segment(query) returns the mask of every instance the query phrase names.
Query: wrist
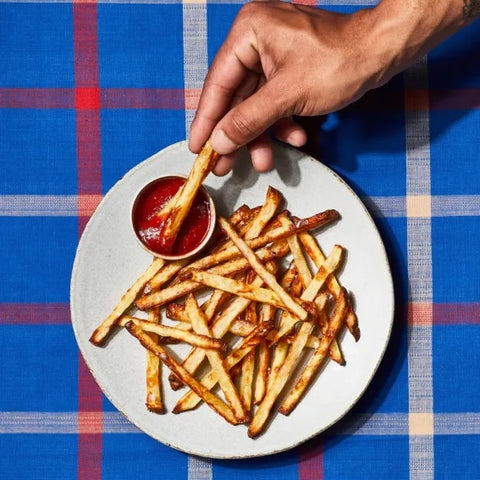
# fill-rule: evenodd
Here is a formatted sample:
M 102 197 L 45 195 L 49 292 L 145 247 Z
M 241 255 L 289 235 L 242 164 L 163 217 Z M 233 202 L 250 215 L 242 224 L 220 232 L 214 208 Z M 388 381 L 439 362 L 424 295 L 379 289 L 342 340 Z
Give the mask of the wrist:
M 467 18 L 462 0 L 437 0 L 433 2 L 429 0 L 382 0 L 377 6 L 371 9 L 360 11 L 367 25 L 366 29 L 369 33 L 366 39 L 365 51 L 371 56 L 372 81 L 375 86 L 379 86 L 426 54 L 431 49 L 471 21 L 473 17 Z

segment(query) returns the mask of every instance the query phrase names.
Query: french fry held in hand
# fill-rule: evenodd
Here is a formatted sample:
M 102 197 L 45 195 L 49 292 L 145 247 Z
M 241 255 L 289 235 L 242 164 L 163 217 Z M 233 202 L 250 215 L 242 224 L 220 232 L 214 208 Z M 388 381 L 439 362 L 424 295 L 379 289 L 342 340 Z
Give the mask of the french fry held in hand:
M 203 181 L 211 171 L 219 157 L 212 147 L 210 141 L 207 141 L 196 159 L 186 181 L 174 196 L 157 215 L 162 221 L 162 228 L 160 236 L 163 251 L 167 252 L 171 251 L 180 229 L 191 207 L 195 197 Z
M 320 373 L 320 365 L 329 358 L 334 359 L 336 369 L 345 363 L 339 344 L 339 334 L 345 324 L 357 341 L 360 333 L 356 316 L 347 290 L 341 285 L 338 274 L 343 263 L 345 248 L 335 244 L 329 255 L 324 255 L 313 232 L 340 219 L 337 210 L 326 210 L 302 219 L 292 216 L 283 206 L 283 195 L 271 186 L 266 193 L 264 204 L 251 208 L 244 205 L 227 218 L 219 217 L 216 242 L 193 260 L 171 261 L 156 259 L 126 292 L 107 318 L 97 327 L 91 337 L 92 344 L 99 345 L 115 330 L 126 329 L 147 350 L 146 389 L 146 406 L 153 414 L 167 412 L 169 408 L 162 397 L 162 388 L 185 389 L 172 408 L 173 414 L 193 415 L 203 402 L 232 425 L 244 424 L 248 426 L 248 436 L 253 439 L 264 432 L 276 410 L 287 416 L 296 408 Z M 165 225 L 168 242 L 174 238 L 177 212 L 172 203 L 169 207 Z M 195 173 L 197 184 L 210 166 L 208 149 L 198 166 L 201 173 Z M 161 364 L 170 371 L 167 383 L 162 383 L 160 376 Z M 176 350 L 178 342 L 192 348 L 179 357 Z M 175 201 L 185 205 L 184 200 L 191 193 L 178 193 Z

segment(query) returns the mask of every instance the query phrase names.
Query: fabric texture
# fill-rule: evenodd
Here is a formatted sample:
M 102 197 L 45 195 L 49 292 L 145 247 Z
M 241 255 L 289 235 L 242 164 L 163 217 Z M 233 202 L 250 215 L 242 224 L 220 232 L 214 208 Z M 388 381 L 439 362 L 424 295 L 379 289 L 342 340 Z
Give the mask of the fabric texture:
M 361 197 L 372 214 L 385 243 L 395 281 L 396 313 L 392 338 L 380 368 L 364 395 L 343 420 L 321 435 L 286 453 L 252 460 L 220 461 L 196 458 L 164 446 L 137 430 L 107 401 L 92 378 L 77 348 L 70 322 L 69 303 L 70 274 L 78 241 L 88 220 L 105 193 L 133 166 L 166 146 L 186 138 L 208 66 L 242 3 L 221 0 L 182 2 L 175 0 L 57 2 L 34 0 L 28 2 L 0 1 L 0 262 L 3 279 L 0 298 L 0 479 L 98 479 L 158 477 L 175 480 L 268 479 L 480 479 L 480 470 L 480 146 L 480 23 L 475 23 L 456 34 L 407 71 L 344 110 L 331 115 L 303 120 L 310 139 L 304 150 L 336 171 Z M 352 1 L 345 3 L 331 0 L 317 5 L 346 12 L 374 3 Z

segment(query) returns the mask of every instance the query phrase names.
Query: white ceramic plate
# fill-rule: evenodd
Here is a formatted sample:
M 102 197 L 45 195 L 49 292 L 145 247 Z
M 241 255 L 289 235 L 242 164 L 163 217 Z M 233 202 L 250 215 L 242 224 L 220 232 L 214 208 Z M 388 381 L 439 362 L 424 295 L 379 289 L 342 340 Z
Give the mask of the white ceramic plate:
M 166 173 L 188 173 L 194 158 L 184 141 L 167 148 L 136 166 L 109 191 L 90 220 L 79 243 L 71 279 L 71 310 L 73 326 L 79 347 L 96 380 L 110 401 L 137 427 L 162 443 L 185 452 L 212 458 L 237 458 L 267 455 L 289 449 L 325 430 L 345 415 L 367 387 L 379 364 L 390 336 L 394 307 L 392 279 L 384 247 L 375 225 L 360 200 L 338 176 L 319 162 L 295 150 L 276 145 L 276 170 L 265 174 L 255 173 L 248 159 L 238 160 L 234 173 L 222 178 L 210 174 L 205 183 L 212 193 L 220 214 L 230 212 L 243 203 L 253 206 L 263 203 L 268 185 L 272 185 L 283 193 L 291 212 L 297 216 L 307 216 L 326 209 L 338 209 L 342 220 L 316 235 L 326 255 L 335 243 L 341 244 L 348 252 L 345 266 L 340 275 L 340 281 L 353 294 L 361 332 L 361 340 L 356 344 L 348 333 L 342 336 L 341 345 L 346 361 L 345 367 L 328 361 L 315 383 L 298 406 L 288 417 L 276 414 L 265 433 L 255 439 L 249 439 L 246 426 L 231 426 L 204 404 L 190 413 L 157 415 L 145 409 L 144 378 L 145 352 L 138 342 L 125 331 L 117 331 L 105 347 L 95 347 L 88 341 L 92 331 L 110 312 L 122 294 L 150 263 L 151 258 L 138 244 L 131 231 L 129 221 L 130 206 L 137 191 L 150 180 Z M 164 388 L 166 407 L 171 410 L 182 393 Z

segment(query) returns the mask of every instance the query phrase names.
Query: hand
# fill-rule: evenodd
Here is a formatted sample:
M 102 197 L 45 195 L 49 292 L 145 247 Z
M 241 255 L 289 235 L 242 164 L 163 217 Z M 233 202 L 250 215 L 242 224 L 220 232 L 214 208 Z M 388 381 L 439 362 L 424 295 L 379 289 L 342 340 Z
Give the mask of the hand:
M 383 0 L 377 8 L 360 10 L 350 15 L 340 14 L 316 8 L 275 1 L 249 3 L 242 8 L 235 20 L 228 36 L 215 58 L 205 81 L 196 115 L 192 123 L 189 146 L 193 152 L 198 152 L 205 141 L 211 136 L 214 149 L 222 155 L 214 170 L 217 175 L 224 175 L 233 167 L 235 150 L 244 145 L 248 146 L 254 167 L 258 172 L 272 169 L 273 161 L 267 130 L 279 139 L 297 147 L 306 142 L 306 135 L 302 128 L 293 122 L 292 115 L 308 116 L 324 114 L 340 109 L 359 98 L 368 90 L 383 84 L 432 46 L 431 36 L 439 26 L 450 25 L 445 19 L 452 0 L 438 0 L 433 8 L 431 1 L 407 2 L 400 0 Z M 430 8 L 428 20 L 422 15 Z M 435 41 L 441 40 L 442 35 L 436 34 Z M 456 19 L 459 15 L 449 14 Z

